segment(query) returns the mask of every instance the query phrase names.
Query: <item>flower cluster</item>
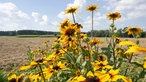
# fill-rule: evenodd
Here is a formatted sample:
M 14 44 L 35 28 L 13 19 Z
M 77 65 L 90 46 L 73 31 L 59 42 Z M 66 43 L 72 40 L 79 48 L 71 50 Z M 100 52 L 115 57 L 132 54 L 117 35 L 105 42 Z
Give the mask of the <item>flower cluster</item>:
M 13 74 L 13 73 L 8 74 L 9 78 L 8 77 L 9 82 L 21 82 L 18 80 L 22 80 L 24 82 L 131 82 L 135 82 L 140 81 L 145 79 L 144 75 L 146 74 L 146 59 L 143 59 L 142 62 L 138 62 L 134 60 L 134 57 L 136 57 L 135 52 L 146 52 L 146 48 L 142 47 L 137 43 L 125 40 L 122 40 L 116 36 L 115 35 L 115 28 L 114 21 L 115 21 L 121 17 L 120 13 L 118 12 L 112 12 L 107 14 L 108 19 L 113 21 L 114 22 L 110 25 L 111 27 L 110 33 L 112 34 L 111 41 L 107 41 L 109 42 L 107 47 L 101 47 L 98 45 L 102 45 L 103 41 L 94 37 L 95 38 L 89 38 L 86 34 L 81 32 L 82 25 L 75 22 L 74 15 L 75 14 L 78 7 L 70 7 L 70 8 L 66 10 L 66 14 L 71 13 L 72 13 L 74 21 L 74 22 L 70 21 L 69 19 L 65 19 L 64 21 L 60 23 L 60 37 L 56 38 L 52 44 L 48 41 L 44 42 L 46 49 L 43 49 L 29 50 L 28 55 L 29 62 L 28 64 L 21 67 L 20 68 L 17 72 Z M 134 38 L 139 39 L 134 35 L 138 35 L 143 31 L 139 28 L 134 27 L 134 28 L 129 27 L 125 31 L 129 33 L 127 34 L 132 34 Z M 97 8 L 97 5 L 89 5 L 86 10 L 94 12 Z M 53 45 L 51 47 L 47 46 L 49 45 Z

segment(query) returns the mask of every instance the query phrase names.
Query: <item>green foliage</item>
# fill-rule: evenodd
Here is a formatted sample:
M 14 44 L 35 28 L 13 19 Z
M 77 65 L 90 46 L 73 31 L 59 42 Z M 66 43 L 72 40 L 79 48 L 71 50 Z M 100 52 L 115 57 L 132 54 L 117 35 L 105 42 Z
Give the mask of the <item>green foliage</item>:
M 8 80 L 6 74 L 5 75 L 1 69 L 0 72 L 0 82 L 8 82 Z

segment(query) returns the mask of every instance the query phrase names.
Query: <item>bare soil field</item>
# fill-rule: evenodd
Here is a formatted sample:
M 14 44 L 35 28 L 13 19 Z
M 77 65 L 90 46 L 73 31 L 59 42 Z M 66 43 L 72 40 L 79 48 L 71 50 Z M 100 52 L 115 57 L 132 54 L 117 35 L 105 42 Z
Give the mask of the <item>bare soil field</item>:
M 5 71 L 10 71 L 14 65 L 20 66 L 19 65 L 23 64 L 24 61 L 25 63 L 27 56 L 28 47 L 29 45 L 32 50 L 34 49 L 37 49 L 39 47 L 44 47 L 46 46 L 42 43 L 48 40 L 52 41 L 55 39 L 53 38 L 25 38 L 9 37 L 0 37 L 0 68 L 4 70 Z
M 43 48 L 44 47 L 46 46 L 42 43 L 48 40 L 52 41 L 53 43 L 54 39 L 55 38 L 23 38 L 11 37 L 7 37 L 3 36 L 5 37 L 0 37 L 0 69 L 3 69 L 5 71 L 9 71 L 13 69 L 11 68 L 15 66 L 14 65 L 20 66 L 21 65 L 25 62 L 26 62 L 27 58 L 26 60 L 27 56 L 28 47 L 29 45 L 31 49 L 35 49 L 39 47 Z M 144 47 L 146 47 L 146 38 L 142 38 L 138 39 L 140 40 L 140 45 Z M 135 42 L 136 40 L 132 38 L 122 38 L 124 41 L 124 39 L 128 39 Z M 100 39 L 104 41 L 105 41 L 107 40 L 104 38 L 98 38 Z M 103 44 L 102 45 L 102 46 L 106 46 L 107 45 L 106 42 Z

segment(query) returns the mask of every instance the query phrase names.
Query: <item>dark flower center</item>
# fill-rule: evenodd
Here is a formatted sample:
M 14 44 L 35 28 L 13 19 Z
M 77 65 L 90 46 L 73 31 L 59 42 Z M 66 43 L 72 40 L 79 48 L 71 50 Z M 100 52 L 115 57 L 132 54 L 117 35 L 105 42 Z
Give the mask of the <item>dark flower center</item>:
M 99 66 L 101 67 L 106 66 L 104 64 L 100 63 Z
M 112 78 L 115 76 L 111 74 L 109 74 L 111 79 Z
M 9 82 L 16 82 L 16 79 L 15 78 L 11 78 L 13 79 L 9 80 Z
M 92 11 L 96 9 L 97 8 L 93 6 L 88 9 Z
M 105 56 L 99 55 L 98 57 L 99 61 L 104 61 L 105 60 L 104 57 Z
M 93 76 L 90 76 L 86 77 L 86 82 L 96 82 L 95 78 Z
M 44 59 L 42 57 L 41 59 L 37 59 L 36 62 L 39 63 L 43 63 Z
M 68 21 L 64 22 L 62 25 L 61 23 L 61 28 L 65 28 L 63 27 L 68 26 Z
M 120 41 L 120 39 L 116 38 L 116 43 L 119 43 Z
M 73 29 L 67 29 L 65 33 L 65 35 L 69 36 L 73 36 L 75 32 L 75 30 Z
M 111 14 L 110 17 L 115 18 L 119 15 L 116 14 Z
M 18 82 L 23 82 L 24 77 L 22 75 L 18 80 Z
M 58 50 L 57 49 L 55 53 L 58 54 L 61 52 Z
M 57 70 L 62 69 L 58 66 L 53 66 L 54 71 L 55 70 Z
M 68 13 L 74 13 L 76 10 L 76 8 L 72 8 L 68 10 Z
M 137 28 L 131 28 L 130 31 L 135 32 L 139 31 L 138 30 Z

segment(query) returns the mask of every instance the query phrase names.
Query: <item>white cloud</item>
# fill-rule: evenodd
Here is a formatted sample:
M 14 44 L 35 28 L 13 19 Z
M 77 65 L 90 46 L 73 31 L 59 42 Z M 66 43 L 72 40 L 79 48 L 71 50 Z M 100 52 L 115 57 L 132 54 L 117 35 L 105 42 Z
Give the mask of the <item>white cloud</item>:
M 138 18 L 142 17 L 146 17 L 146 12 L 143 11 L 146 11 L 146 1 L 144 0 L 108 0 L 110 1 L 106 1 L 110 4 L 108 5 L 107 6 L 107 10 L 112 11 L 118 11 L 122 14 L 124 14 L 123 17 L 124 15 L 123 20 L 127 19 L 126 20 Z
M 10 3 L 0 3 L 0 17 L 4 19 L 9 18 L 10 19 L 11 17 L 11 20 L 18 20 L 25 19 L 29 19 L 29 16 L 28 15 L 17 8 L 15 4 L 14 6 L 14 4 L 9 2 Z
M 77 14 L 83 13 L 81 12 L 83 8 L 83 7 L 86 3 L 86 0 L 74 0 L 74 2 L 72 3 L 67 4 L 67 5 L 66 9 L 72 6 L 74 7 L 79 6 L 79 8 L 77 12 Z M 64 11 L 61 11 L 58 15 L 59 18 L 63 19 L 67 18 L 71 18 L 73 16 L 69 14 L 65 14 Z
M 61 11 L 63 12 L 61 12 L 56 16 L 62 19 L 69 18 L 71 18 L 71 15 L 69 14 L 65 14 L 65 12 Z
M 0 3 L 0 19 L 1 17 L 0 24 L 0 29 L 3 30 L 21 30 L 25 29 L 36 30 L 50 30 L 51 32 L 52 28 L 49 29 L 49 27 L 53 27 L 54 26 L 50 26 L 49 23 L 49 19 L 47 15 L 42 15 L 38 13 L 34 12 L 32 12 L 32 16 L 31 16 L 30 16 L 26 13 L 21 10 L 14 4 L 10 2 L 8 3 Z M 31 17 L 35 18 L 33 19 L 31 19 Z M 54 28 L 53 31 L 55 31 Z
M 80 7 L 84 6 L 84 5 L 86 2 L 86 0 L 74 0 L 74 2 L 72 3 L 67 4 L 67 8 L 71 6 L 80 6 Z
M 49 25 L 49 18 L 45 15 L 40 15 L 40 14 L 36 12 L 32 12 L 32 17 L 33 17 L 35 22 L 40 24 L 43 25 Z
M 0 3 L 0 18 L 1 18 L 0 22 L 0 26 L 1 30 L 18 30 L 22 28 L 25 28 L 23 27 L 27 25 L 24 25 L 30 18 L 27 13 L 26 13 L 22 11 L 18 8 L 17 7 L 16 5 L 10 2 L 6 3 Z

